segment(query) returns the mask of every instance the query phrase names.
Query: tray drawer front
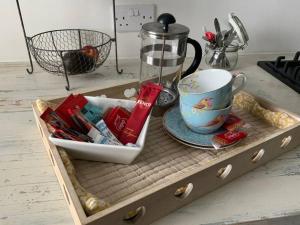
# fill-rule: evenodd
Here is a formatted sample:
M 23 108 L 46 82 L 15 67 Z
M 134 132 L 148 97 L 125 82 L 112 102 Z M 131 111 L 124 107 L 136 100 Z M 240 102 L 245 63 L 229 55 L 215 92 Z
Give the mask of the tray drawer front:
M 127 205 L 122 208 L 111 213 L 95 221 L 87 223 L 93 225 L 103 225 L 108 224 L 121 225 L 132 224 L 132 221 L 124 221 L 123 218 L 129 211 L 134 211 L 135 209 L 139 209 L 139 215 L 133 220 L 134 224 L 141 225 L 148 224 L 189 203 L 207 193 L 260 166 L 286 152 L 292 149 L 300 144 L 300 140 L 295 138 L 297 133 L 300 132 L 300 127 L 289 131 L 265 142 L 259 145 L 253 147 L 245 151 L 215 165 L 192 175 L 160 190 L 141 199 Z M 188 188 L 183 197 L 176 197 L 174 194 L 178 188 L 188 186 Z M 284 140 L 291 135 L 292 139 L 287 146 L 281 146 Z

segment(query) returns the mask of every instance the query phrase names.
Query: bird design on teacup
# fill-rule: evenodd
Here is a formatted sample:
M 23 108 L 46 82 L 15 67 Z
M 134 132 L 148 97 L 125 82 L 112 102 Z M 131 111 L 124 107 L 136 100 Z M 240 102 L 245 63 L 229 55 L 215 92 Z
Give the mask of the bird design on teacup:
M 205 125 L 202 127 L 209 127 L 217 125 L 221 123 L 224 123 L 225 119 L 225 115 L 220 115 L 218 116 L 209 122 Z
M 201 100 L 198 103 L 193 106 L 194 108 L 199 109 L 211 109 L 213 104 L 212 98 L 205 98 Z

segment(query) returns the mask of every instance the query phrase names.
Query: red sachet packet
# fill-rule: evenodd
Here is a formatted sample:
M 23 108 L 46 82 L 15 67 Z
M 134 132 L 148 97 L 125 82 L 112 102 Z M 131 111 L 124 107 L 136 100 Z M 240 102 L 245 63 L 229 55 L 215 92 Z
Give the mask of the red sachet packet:
M 71 140 L 75 141 L 84 142 L 84 140 L 83 140 L 79 137 L 73 134 L 63 130 L 57 129 L 55 129 L 53 133 L 53 134 L 55 137 L 67 140 Z
M 56 108 L 55 112 L 70 126 L 74 128 L 77 128 L 76 124 L 74 122 L 70 116 L 68 110 L 69 109 L 73 109 L 75 106 L 81 109 L 88 103 L 88 101 L 84 96 L 79 94 L 74 96 L 75 95 L 71 94 Z
M 240 128 L 244 125 L 244 123 L 240 118 L 235 115 L 231 113 L 230 113 L 228 117 L 223 125 L 223 127 L 227 130 L 232 131 L 236 130 Z
M 247 137 L 247 133 L 244 131 L 226 131 L 226 132 L 219 134 L 215 135 L 212 140 L 213 145 L 216 149 L 220 149 L 219 148 L 234 144 L 235 143 L 246 137 Z
M 70 128 L 70 126 L 61 118 L 57 115 L 55 111 L 48 107 L 42 114 L 40 117 L 42 119 L 48 124 L 52 126 L 53 128 L 57 129 Z
M 115 107 L 110 109 L 109 109 L 104 116 L 103 120 L 111 132 L 112 132 L 118 139 L 126 125 L 128 120 L 130 116 L 130 112 L 124 108 L 120 107 Z
M 119 139 L 124 145 L 129 144 L 127 143 L 135 144 L 143 127 L 146 120 L 160 93 L 162 89 L 162 85 L 155 84 L 151 82 L 149 82 L 141 86 L 139 96 L 138 96 L 136 104 L 127 122 L 127 123 L 120 136 Z
M 87 136 L 73 129 L 63 120 L 57 115 L 55 111 L 48 107 L 40 117 L 49 125 L 52 127 L 51 132 L 57 137 L 72 140 L 83 141 L 90 142 L 90 138 Z

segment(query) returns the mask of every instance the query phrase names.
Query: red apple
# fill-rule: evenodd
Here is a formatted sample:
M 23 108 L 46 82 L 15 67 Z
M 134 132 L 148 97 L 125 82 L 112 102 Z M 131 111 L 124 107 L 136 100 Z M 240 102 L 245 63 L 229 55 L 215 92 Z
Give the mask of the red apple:
M 82 53 L 86 56 L 94 59 L 97 60 L 99 56 L 99 51 L 97 50 L 98 49 L 90 45 L 85 45 L 87 46 L 84 46 L 81 50 Z

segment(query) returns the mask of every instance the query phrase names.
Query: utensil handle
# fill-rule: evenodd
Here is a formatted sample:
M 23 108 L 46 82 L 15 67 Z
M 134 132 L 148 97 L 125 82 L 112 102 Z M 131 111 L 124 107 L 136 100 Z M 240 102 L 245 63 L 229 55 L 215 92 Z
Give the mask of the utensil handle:
M 201 62 L 202 56 L 202 50 L 201 46 L 196 40 L 189 38 L 187 39 L 187 43 L 192 45 L 194 47 L 195 51 L 195 55 L 192 63 L 190 67 L 184 72 L 183 73 L 181 77 L 182 78 L 186 77 L 187 75 L 191 74 L 196 71 L 199 66 Z
M 237 79 L 241 79 L 242 81 L 232 92 L 234 96 L 236 94 L 245 87 L 247 79 L 244 73 L 240 72 L 233 74 L 233 84 Z
M 214 20 L 214 24 L 216 32 L 216 33 L 220 33 L 221 31 L 220 25 L 218 20 L 216 17 Z

